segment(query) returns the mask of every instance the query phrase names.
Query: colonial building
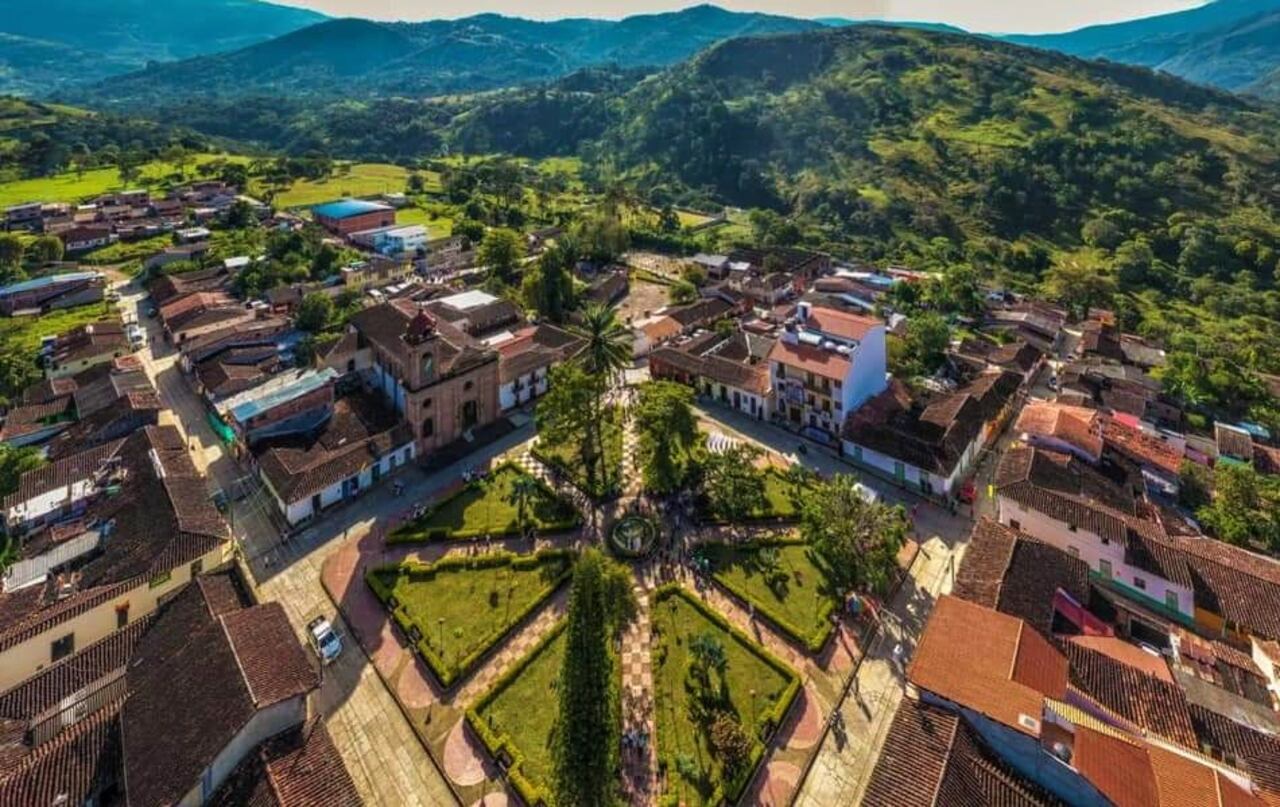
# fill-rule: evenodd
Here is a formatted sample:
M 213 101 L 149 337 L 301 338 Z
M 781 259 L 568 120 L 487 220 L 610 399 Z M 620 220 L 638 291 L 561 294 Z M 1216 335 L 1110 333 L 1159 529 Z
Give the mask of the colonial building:
M 470 434 L 476 429 L 494 422 L 500 416 L 499 393 L 499 353 L 410 300 L 398 300 L 364 309 L 351 319 L 350 330 L 358 337 L 347 363 L 402 416 L 412 429 L 418 457 L 423 457 Z

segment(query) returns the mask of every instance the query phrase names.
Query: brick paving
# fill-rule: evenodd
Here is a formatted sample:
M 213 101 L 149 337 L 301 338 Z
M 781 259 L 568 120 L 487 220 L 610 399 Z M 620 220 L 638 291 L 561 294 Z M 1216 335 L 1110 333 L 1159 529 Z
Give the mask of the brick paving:
M 622 637 L 620 657 L 622 686 L 623 733 L 643 737 L 643 748 L 623 746 L 622 753 L 624 795 L 630 805 L 652 804 L 657 793 L 657 773 L 654 724 L 652 663 L 650 651 L 651 625 L 648 591 L 636 586 L 638 609 L 636 618 Z

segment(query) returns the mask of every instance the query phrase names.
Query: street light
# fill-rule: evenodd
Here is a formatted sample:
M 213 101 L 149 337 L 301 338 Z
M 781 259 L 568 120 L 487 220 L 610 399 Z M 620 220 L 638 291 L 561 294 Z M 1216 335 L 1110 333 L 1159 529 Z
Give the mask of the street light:
M 438 623 L 439 633 L 440 649 L 442 656 L 444 652 L 443 641 L 443 630 L 445 621 L 444 617 L 439 617 L 437 621 Z

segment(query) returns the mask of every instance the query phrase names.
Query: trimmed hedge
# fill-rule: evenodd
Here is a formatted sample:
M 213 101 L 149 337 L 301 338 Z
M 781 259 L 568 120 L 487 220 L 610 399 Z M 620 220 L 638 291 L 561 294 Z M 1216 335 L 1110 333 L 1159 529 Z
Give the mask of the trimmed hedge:
M 711 525 L 725 525 L 731 523 L 764 524 L 770 523 L 781 524 L 793 524 L 800 520 L 800 515 L 798 511 L 782 514 L 777 513 L 771 509 L 765 512 L 753 513 L 733 522 L 714 513 L 705 496 L 699 496 L 698 518 L 701 523 Z M 768 467 L 760 473 L 766 478 L 766 486 L 770 477 L 774 477 L 778 484 L 789 485 L 780 472 L 773 467 Z
M 536 785 L 525 776 L 522 769 L 524 755 L 507 734 L 498 735 L 490 729 L 480 713 L 489 704 L 527 668 L 540 653 L 564 631 L 568 621 L 562 619 L 517 663 L 500 676 L 486 693 L 466 711 L 466 718 L 471 728 L 496 761 L 503 752 L 511 759 L 506 776 L 525 804 L 535 805 L 542 801 L 550 805 L 552 800 L 550 792 Z
M 420 518 L 396 528 L 386 538 L 387 544 L 406 543 L 421 543 L 446 540 L 463 540 L 487 537 L 503 538 L 521 535 L 519 527 L 498 530 L 478 529 L 462 529 L 454 530 L 445 526 L 418 526 L 428 524 L 440 510 L 460 497 L 481 489 L 487 480 L 477 479 L 467 484 L 460 490 L 437 502 Z M 581 526 L 582 518 L 575 508 L 544 481 L 529 474 L 512 462 L 504 462 L 491 471 L 490 477 L 510 471 L 533 479 L 540 491 L 549 497 L 572 515 L 566 518 L 533 526 L 535 534 L 549 534 L 571 530 Z
M 468 672 L 488 653 L 570 579 L 574 551 L 563 549 L 544 549 L 529 556 L 503 552 L 486 554 L 480 557 L 447 557 L 430 564 L 411 562 L 384 565 L 368 570 L 365 575 L 367 583 L 383 605 L 389 609 L 394 620 L 406 639 L 427 664 L 441 685 L 446 689 Z M 441 570 L 493 568 L 509 565 L 514 569 L 532 568 L 557 558 L 565 560 L 564 568 L 554 581 L 546 595 L 531 602 L 511 619 L 509 628 L 453 665 L 449 664 L 426 640 L 430 626 L 422 626 L 414 621 L 403 604 L 390 602 L 394 599 L 393 591 L 384 584 L 379 575 L 391 573 L 415 579 L 429 579 Z M 415 627 L 418 635 L 413 637 Z
M 719 783 L 706 803 L 715 806 L 725 801 L 738 803 L 768 747 L 764 737 L 771 736 L 784 720 L 801 687 L 800 676 L 784 662 L 678 584 L 668 583 L 656 589 L 651 596 L 651 608 L 656 609 L 658 604 L 673 596 L 681 597 L 710 622 L 723 629 L 786 679 L 788 683 L 774 705 L 760 717 L 760 726 L 764 729 L 755 739 L 748 762 L 733 781 Z M 668 769 L 675 769 L 674 760 L 663 760 Z
M 818 617 L 825 625 L 811 633 L 807 633 L 769 605 L 751 597 L 749 593 L 713 572 L 712 578 L 718 586 L 745 605 L 753 605 L 758 613 L 762 615 L 784 633 L 812 653 L 819 653 L 835 632 L 835 625 L 829 620 L 839 604 L 833 600 L 823 604 Z M 713 550 L 720 548 L 730 551 L 750 550 L 785 546 L 806 545 L 802 539 L 764 539 L 735 544 L 719 542 L 708 542 L 702 545 Z

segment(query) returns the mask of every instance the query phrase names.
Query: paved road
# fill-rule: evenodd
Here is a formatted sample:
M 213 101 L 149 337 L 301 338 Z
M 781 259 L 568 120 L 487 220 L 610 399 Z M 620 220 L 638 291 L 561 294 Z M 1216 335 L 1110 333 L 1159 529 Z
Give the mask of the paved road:
M 365 802 L 370 805 L 419 805 L 433 807 L 457 803 L 440 773 L 428 757 L 410 725 L 355 642 L 351 640 L 340 659 L 324 671 L 323 685 L 312 701 L 314 708 L 326 717 L 328 728 Z M 236 537 L 252 572 L 260 599 L 282 603 L 302 641 L 305 622 L 319 613 L 334 615 L 334 608 L 320 582 L 321 563 L 340 541 L 332 540 L 358 525 L 366 529 L 377 519 L 403 508 L 408 501 L 391 498 L 368 499 L 283 546 L 268 500 L 260 490 L 233 504 L 230 515 Z M 173 413 L 175 424 L 187 437 L 196 466 L 210 477 L 211 487 L 235 490 L 245 486 L 243 471 L 223 449 L 206 420 L 204 404 L 188 386 L 176 362 L 176 352 L 164 345 L 158 324 L 139 313 L 138 319 L 155 339 L 140 355 L 163 403 Z M 123 287 L 121 305 L 135 311 L 143 298 L 139 288 Z M 431 481 L 414 468 L 415 488 Z M 339 614 L 336 621 L 339 632 L 347 630 Z

